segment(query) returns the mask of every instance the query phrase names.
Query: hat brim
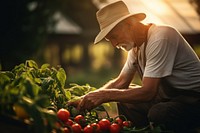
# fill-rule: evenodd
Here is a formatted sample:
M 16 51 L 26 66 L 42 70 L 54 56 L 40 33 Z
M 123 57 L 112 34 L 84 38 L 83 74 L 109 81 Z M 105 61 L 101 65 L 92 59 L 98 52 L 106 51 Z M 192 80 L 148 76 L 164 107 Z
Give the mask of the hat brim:
M 120 22 L 125 19 L 129 17 L 134 17 L 137 21 L 141 21 L 145 19 L 146 18 L 146 14 L 142 13 L 139 13 L 135 14 L 130 14 L 123 17 L 119 19 L 110 25 L 105 28 L 99 32 L 95 39 L 94 44 L 96 44 L 102 40 L 104 38 L 105 38 L 106 35 Z

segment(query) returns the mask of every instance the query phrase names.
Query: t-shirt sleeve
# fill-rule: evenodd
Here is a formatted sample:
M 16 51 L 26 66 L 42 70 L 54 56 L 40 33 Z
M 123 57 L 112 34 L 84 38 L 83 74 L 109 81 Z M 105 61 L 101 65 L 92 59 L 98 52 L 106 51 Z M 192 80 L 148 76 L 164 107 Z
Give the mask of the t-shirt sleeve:
M 170 75 L 171 75 L 174 63 L 175 58 L 176 56 L 176 52 L 177 48 L 173 44 L 169 43 L 167 39 L 162 39 L 160 40 L 155 41 L 157 42 L 152 42 L 152 43 L 147 45 L 146 54 L 147 59 L 146 60 L 146 66 L 144 72 L 144 77 L 152 77 L 159 78 L 164 77 Z

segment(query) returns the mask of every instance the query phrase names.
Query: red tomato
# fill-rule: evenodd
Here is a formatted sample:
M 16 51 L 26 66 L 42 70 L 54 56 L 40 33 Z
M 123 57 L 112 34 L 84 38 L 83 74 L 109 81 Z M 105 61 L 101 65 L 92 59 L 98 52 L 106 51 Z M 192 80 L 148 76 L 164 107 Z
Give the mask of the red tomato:
M 86 121 L 84 117 L 85 116 L 79 115 L 77 115 L 74 119 L 74 121 L 84 127 L 86 123 Z
M 118 118 L 115 119 L 115 123 L 116 123 L 121 127 L 123 127 L 123 120 L 122 119 L 118 117 Z
M 63 121 L 67 121 L 70 116 L 70 112 L 66 109 L 62 108 L 58 110 L 57 115 L 58 118 Z
M 81 133 L 82 131 L 82 127 L 77 123 L 76 123 L 71 126 L 73 133 Z
M 124 126 L 127 127 L 131 127 L 131 122 L 129 121 L 123 121 L 123 128 Z
M 93 133 L 93 127 L 91 125 L 87 125 L 84 129 L 84 133 Z
M 120 125 L 116 123 L 113 123 L 111 124 L 109 129 L 110 133 L 119 133 L 120 131 Z
M 99 124 L 95 123 L 92 123 L 91 126 L 92 127 L 94 132 L 97 133 L 99 133 L 101 131 L 100 128 Z
M 66 125 L 71 126 L 73 125 L 73 121 L 71 119 L 67 119 L 69 120 L 65 122 Z
M 100 127 L 101 130 L 104 131 L 109 130 L 109 128 L 111 124 L 109 120 L 104 118 L 105 119 L 101 119 L 98 123 Z
M 58 128 L 62 127 L 60 123 L 59 122 L 55 122 L 55 127 Z
M 63 128 L 63 133 L 70 133 L 69 129 L 66 127 Z

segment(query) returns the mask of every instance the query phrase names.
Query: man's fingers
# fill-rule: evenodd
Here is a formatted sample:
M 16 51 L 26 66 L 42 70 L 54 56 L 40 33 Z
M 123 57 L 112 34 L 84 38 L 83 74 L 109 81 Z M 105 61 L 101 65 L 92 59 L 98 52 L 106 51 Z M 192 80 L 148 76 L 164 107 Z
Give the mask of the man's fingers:
M 80 96 L 82 97 L 79 97 L 69 101 L 68 102 L 67 104 L 70 106 L 78 107 L 78 106 L 82 100 L 84 96 Z
M 84 101 L 85 100 L 81 100 L 78 106 L 77 107 L 78 110 L 83 111 L 85 110 Z
M 78 100 L 74 101 L 69 101 L 67 104 L 67 105 L 77 107 L 79 105 L 80 101 L 81 100 Z
M 75 102 L 68 102 L 67 104 L 68 106 L 72 106 L 76 107 L 77 105 L 77 103 Z
M 84 100 L 82 101 L 81 101 L 77 108 L 77 109 L 81 111 L 85 111 L 85 110 L 89 111 L 93 109 L 93 104 L 89 102 L 85 102 L 85 100 Z
M 83 111 L 88 110 L 88 111 L 92 109 L 94 106 L 94 105 L 91 98 L 90 99 L 89 95 L 83 95 L 85 96 L 81 96 L 81 99 L 77 105 L 77 109 L 80 111 Z

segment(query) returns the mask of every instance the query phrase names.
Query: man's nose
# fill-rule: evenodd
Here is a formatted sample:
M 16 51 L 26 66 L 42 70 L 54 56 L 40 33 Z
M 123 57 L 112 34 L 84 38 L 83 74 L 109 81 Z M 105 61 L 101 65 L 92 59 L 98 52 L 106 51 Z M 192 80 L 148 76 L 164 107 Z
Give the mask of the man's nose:
M 118 46 L 118 42 L 116 40 L 112 39 L 111 42 L 111 44 L 114 46 L 112 47 L 117 47 Z

